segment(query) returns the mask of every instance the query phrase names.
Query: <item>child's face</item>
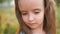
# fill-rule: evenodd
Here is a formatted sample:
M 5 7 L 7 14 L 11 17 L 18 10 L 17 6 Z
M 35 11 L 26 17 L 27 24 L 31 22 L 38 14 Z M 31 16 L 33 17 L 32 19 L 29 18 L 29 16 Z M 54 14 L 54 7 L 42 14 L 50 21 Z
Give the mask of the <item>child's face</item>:
M 22 18 L 26 25 L 30 27 L 32 29 L 37 28 L 41 26 L 42 23 L 43 25 L 44 13 L 44 1 L 42 0 L 19 0 L 18 3 L 19 8 L 22 14 Z

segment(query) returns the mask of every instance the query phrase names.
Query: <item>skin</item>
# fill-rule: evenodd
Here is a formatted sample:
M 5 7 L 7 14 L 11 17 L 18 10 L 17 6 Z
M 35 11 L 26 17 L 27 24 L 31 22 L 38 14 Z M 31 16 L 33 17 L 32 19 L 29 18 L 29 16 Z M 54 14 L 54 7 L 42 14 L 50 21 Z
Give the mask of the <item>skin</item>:
M 32 34 L 45 34 L 44 29 L 43 31 L 43 26 L 44 14 L 44 1 L 42 0 L 19 0 L 18 2 L 19 10 L 21 11 L 22 17 L 23 20 L 26 25 L 32 29 L 30 30 L 34 33 Z

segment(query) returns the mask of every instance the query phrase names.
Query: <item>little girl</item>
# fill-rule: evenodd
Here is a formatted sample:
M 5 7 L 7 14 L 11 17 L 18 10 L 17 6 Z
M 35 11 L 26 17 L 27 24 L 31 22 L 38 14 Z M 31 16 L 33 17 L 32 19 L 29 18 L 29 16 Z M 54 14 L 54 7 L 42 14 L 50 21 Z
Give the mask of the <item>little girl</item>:
M 55 16 L 55 4 L 54 0 L 15 0 L 15 8 L 16 12 L 15 10 L 17 18 L 19 23 L 20 24 L 16 34 L 56 34 L 55 21 L 56 21 Z

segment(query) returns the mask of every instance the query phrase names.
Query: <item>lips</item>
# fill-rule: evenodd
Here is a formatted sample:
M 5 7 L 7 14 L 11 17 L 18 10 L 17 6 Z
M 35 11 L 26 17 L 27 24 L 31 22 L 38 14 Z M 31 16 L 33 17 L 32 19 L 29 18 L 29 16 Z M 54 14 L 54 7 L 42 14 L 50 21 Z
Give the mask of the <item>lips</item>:
M 36 25 L 38 23 L 29 23 L 29 25 Z

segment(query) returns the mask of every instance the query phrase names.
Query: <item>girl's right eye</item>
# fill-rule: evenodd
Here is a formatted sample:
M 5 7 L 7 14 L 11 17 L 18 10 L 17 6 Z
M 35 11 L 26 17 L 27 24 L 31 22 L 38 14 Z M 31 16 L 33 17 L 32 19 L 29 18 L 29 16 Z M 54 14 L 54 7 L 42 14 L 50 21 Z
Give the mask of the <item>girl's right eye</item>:
M 22 15 L 27 15 L 29 13 L 22 13 Z

